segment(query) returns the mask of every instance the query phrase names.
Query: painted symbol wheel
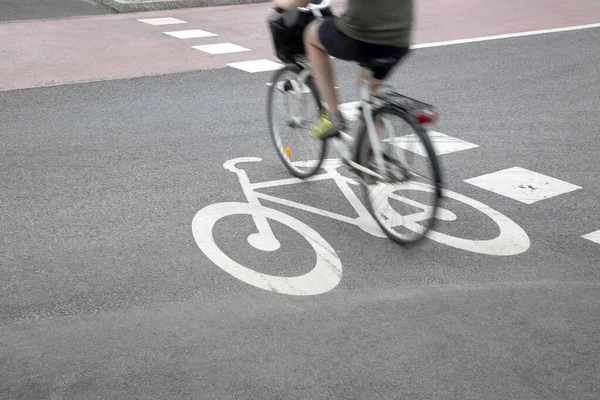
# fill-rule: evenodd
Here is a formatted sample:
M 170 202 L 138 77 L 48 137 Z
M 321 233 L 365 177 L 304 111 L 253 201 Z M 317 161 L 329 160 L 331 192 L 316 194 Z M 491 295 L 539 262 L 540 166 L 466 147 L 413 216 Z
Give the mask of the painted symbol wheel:
M 234 202 L 212 204 L 198 211 L 192 222 L 192 232 L 198 246 L 211 261 L 229 274 L 246 283 L 265 290 L 283 294 L 305 296 L 322 294 L 331 290 L 337 286 L 341 279 L 342 269 L 341 261 L 335 251 L 318 232 L 302 222 L 282 212 L 259 205 Z M 270 219 L 276 221 L 294 230 L 305 238 L 312 247 L 316 254 L 316 263 L 313 269 L 304 275 L 292 277 L 276 276 L 264 274 L 243 266 L 232 259 L 224 253 L 214 241 L 213 232 L 216 223 L 224 217 L 241 214 Z M 248 240 L 252 244 L 256 240 Z

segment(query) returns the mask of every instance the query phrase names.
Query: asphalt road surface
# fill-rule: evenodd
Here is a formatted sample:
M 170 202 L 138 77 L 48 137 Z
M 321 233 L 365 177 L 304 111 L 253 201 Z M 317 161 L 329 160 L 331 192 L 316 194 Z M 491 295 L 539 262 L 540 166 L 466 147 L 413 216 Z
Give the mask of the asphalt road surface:
M 195 241 L 192 220 L 201 209 L 220 202 L 248 202 L 237 175 L 222 165 L 239 157 L 259 157 L 263 161 L 240 163 L 252 183 L 289 178 L 268 137 L 265 114 L 266 84 L 272 72 L 249 73 L 231 68 L 132 79 L 0 92 L 2 138 L 0 165 L 1 198 L 0 399 L 259 399 L 597 399 L 600 395 L 600 271 L 600 243 L 584 236 L 600 230 L 597 127 L 600 122 L 600 28 L 415 50 L 393 78 L 393 84 L 404 93 L 435 104 L 443 114 L 435 130 L 458 140 L 438 144 L 455 150 L 441 156 L 448 189 L 465 197 L 445 199 L 444 206 L 459 216 L 456 222 L 440 224 L 440 232 L 472 244 L 468 250 L 449 240 L 429 240 L 409 250 L 340 221 L 266 201 L 262 204 L 291 216 L 315 230 L 334 249 L 343 269 L 335 287 L 319 295 L 297 296 L 261 289 L 245 281 L 253 272 L 242 272 L 238 279 L 214 263 Z M 246 239 L 257 229 L 249 215 L 229 215 L 217 221 L 210 235 L 225 255 L 252 271 L 289 278 L 310 272 L 318 258 L 308 242 L 287 225 L 270 221 L 282 248 L 268 253 L 253 248 Z M 349 216 L 355 212 L 334 183 L 325 181 L 261 189 L 266 193 Z M 354 67 L 337 65 L 343 101 L 353 101 Z M 507 255 L 480 252 L 485 242 L 506 234 L 509 240 L 501 248 Z M 499 185 L 503 177 L 472 179 L 513 168 L 508 185 Z M 513 223 L 505 230 L 483 212 L 490 210 Z M 486 183 L 495 185 L 490 191 L 477 185 Z

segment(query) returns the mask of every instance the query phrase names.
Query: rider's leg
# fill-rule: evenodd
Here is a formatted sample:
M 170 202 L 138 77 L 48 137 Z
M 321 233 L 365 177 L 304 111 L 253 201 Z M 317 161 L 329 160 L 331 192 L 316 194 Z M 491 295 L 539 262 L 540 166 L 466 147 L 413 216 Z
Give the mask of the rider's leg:
M 338 133 L 344 126 L 344 122 L 338 107 L 339 103 L 337 93 L 335 89 L 335 80 L 332 61 L 329 54 L 320 41 L 319 36 L 319 28 L 322 22 L 318 19 L 309 24 L 304 33 L 304 41 L 307 54 L 316 83 L 327 106 L 328 115 L 322 115 L 320 122 L 313 133 L 313 137 L 318 138 L 325 138 Z
M 380 91 L 384 80 L 378 80 L 373 77 L 371 72 L 365 68 L 360 67 L 358 77 L 358 96 L 362 96 L 362 88 L 368 83 L 370 83 L 370 87 L 371 93 L 376 95 L 380 94 Z M 376 132 L 380 140 L 382 139 L 382 126 L 380 121 L 375 121 Z
M 332 62 L 330 56 L 321 43 L 318 37 L 318 31 L 321 21 L 317 19 L 306 28 L 304 35 L 304 40 L 313 75 L 315 77 L 317 85 L 327 105 L 327 109 L 330 115 L 340 115 L 338 108 L 339 100 L 338 102 L 337 93 L 335 89 L 335 80 Z

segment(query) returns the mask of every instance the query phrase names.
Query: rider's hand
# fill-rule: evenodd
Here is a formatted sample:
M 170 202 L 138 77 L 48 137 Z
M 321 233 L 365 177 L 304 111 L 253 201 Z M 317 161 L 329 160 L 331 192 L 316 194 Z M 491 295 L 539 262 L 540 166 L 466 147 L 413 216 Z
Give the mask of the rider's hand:
M 294 9 L 298 7 L 303 7 L 310 3 L 310 0 L 274 0 L 274 4 L 275 8 L 279 8 L 285 10 L 289 10 Z
M 287 0 L 274 0 L 273 2 L 273 6 L 276 11 L 280 12 L 284 10 L 285 10 L 285 6 L 289 3 Z

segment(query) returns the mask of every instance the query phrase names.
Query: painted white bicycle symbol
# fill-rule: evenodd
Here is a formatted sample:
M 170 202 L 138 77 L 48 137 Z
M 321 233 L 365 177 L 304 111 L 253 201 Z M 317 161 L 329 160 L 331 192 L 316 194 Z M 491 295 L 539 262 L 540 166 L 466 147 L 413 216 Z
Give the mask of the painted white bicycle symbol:
M 194 217 L 192 223 L 192 232 L 198 246 L 212 262 L 233 276 L 249 284 L 262 289 L 289 295 L 316 295 L 332 290 L 340 282 L 342 274 L 341 260 L 335 251 L 319 233 L 304 223 L 282 212 L 262 205 L 260 199 L 302 210 L 351 224 L 374 236 L 382 238 L 387 237 L 374 220 L 350 186 L 359 184 L 355 181 L 340 174 L 337 170 L 342 164 L 338 159 L 325 160 L 322 166 L 325 172 L 304 180 L 292 178 L 256 183 L 251 183 L 245 171 L 236 166 L 242 163 L 259 162 L 263 159 L 250 157 L 233 159 L 223 164 L 224 168 L 237 174 L 248 203 L 228 202 L 212 204 L 200 210 Z M 224 253 L 215 242 L 213 236 L 213 227 L 223 217 L 240 214 L 251 215 L 258 231 L 247 238 L 250 245 L 259 250 L 271 252 L 279 249 L 280 243 L 274 235 L 267 219 L 276 221 L 293 229 L 307 240 L 316 253 L 316 265 L 307 274 L 295 277 L 274 276 L 261 273 L 240 265 Z M 517 255 L 527 251 L 530 245 L 529 237 L 521 227 L 501 213 L 475 200 L 455 192 L 444 190 L 443 197 L 454 199 L 475 209 L 487 216 L 496 224 L 500 232 L 496 238 L 485 240 L 474 240 L 455 237 L 432 230 L 427 234 L 427 238 L 455 248 L 486 255 L 503 256 Z M 296 202 L 257 192 L 257 190 L 274 187 L 328 179 L 333 180 L 358 214 L 356 218 L 345 216 Z M 458 218 L 452 211 L 439 207 L 437 218 L 444 221 L 454 221 Z M 415 183 L 407 190 L 429 191 L 433 189 L 423 184 Z M 417 221 L 422 212 L 411 216 L 411 221 Z M 422 209 L 428 207 L 422 204 Z M 389 193 L 390 198 L 394 195 Z

